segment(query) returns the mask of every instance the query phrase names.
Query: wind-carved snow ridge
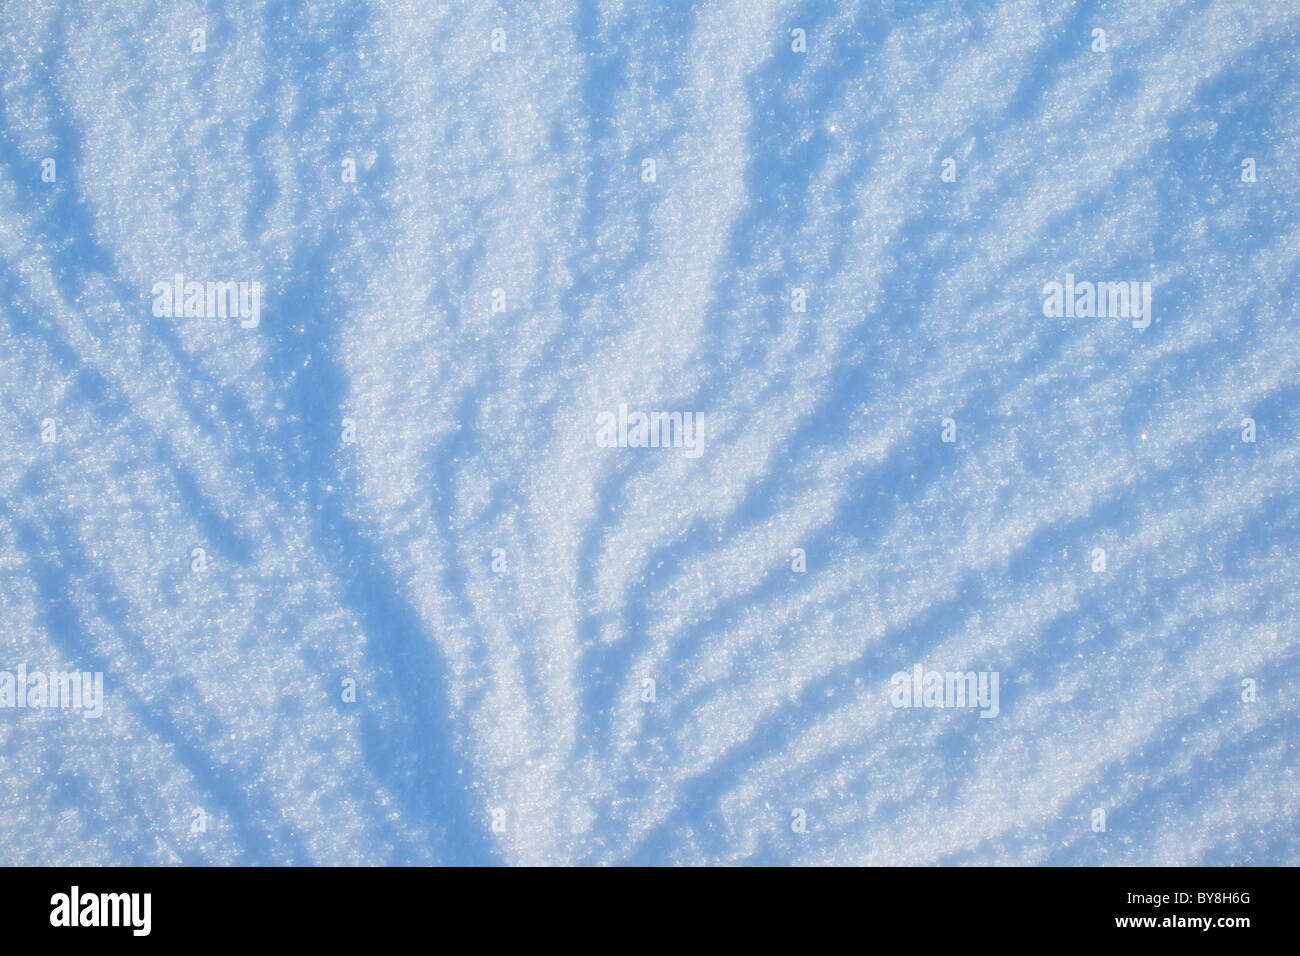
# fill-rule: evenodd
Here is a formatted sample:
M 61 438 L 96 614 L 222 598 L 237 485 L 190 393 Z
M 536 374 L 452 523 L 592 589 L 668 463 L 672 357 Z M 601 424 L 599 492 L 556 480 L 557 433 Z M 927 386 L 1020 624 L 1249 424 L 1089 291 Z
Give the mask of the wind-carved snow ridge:
M 999 4 L 728 2 L 655 8 L 609 2 L 432 5 L 411 0 L 333 9 L 317 4 L 12 4 L 0 10 L 0 705 L 6 672 L 103 671 L 103 717 L 47 707 L 0 707 L 0 829 L 8 863 L 762 863 L 1293 864 L 1300 859 L 1296 741 L 1300 203 L 1299 3 Z M 159 314 L 157 287 L 174 280 L 259 283 L 261 320 Z M 1148 316 L 1047 315 L 1045 285 L 1150 282 Z M 921 672 L 998 675 L 997 706 L 899 706 L 897 680 Z M 665 432 L 638 448 L 637 414 L 699 430 Z

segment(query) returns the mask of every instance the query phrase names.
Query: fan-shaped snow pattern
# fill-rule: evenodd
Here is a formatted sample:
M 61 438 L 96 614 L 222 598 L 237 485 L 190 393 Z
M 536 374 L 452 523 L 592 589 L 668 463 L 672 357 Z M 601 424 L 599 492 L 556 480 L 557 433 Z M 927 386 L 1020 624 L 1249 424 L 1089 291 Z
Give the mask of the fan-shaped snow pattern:
M 19 707 L 0 710 L 0 823 L 5 863 L 444 862 L 1278 863 L 1298 861 L 1297 639 L 1300 106 L 1296 0 L 972 5 L 721 0 L 709 4 L 188 2 L 52 3 L 6 3 L 0 31 L 0 428 L 0 669 L 104 671 L 105 716 Z M 1000 714 L 893 706 L 890 675 L 914 667 L 1001 674 Z M 154 316 L 152 288 L 176 276 L 262 283 L 261 322 Z M 1065 278 L 1153 283 L 1152 322 L 1043 316 L 1043 286 Z M 595 416 L 619 408 L 703 413 L 704 453 L 598 445 Z

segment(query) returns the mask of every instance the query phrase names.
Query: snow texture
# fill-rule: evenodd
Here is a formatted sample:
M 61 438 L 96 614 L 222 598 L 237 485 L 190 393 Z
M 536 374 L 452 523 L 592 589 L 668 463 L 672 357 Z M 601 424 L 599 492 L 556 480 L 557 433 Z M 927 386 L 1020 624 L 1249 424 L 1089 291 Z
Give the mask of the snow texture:
M 943 3 L 716 0 L 712 3 L 155 0 L 23 2 L 0 5 L 0 670 L 103 672 L 103 717 L 48 706 L 0 708 L 0 862 L 31 864 L 1276 864 L 1300 862 L 1297 686 L 1300 402 L 1300 0 Z M 914 669 L 1000 674 L 1000 710 L 895 706 L 892 675 Z M 620 409 L 701 414 L 701 454 L 598 442 L 597 418 Z M 1045 285 L 1073 281 L 1152 283 L 1150 318 L 1045 316 Z M 157 285 L 183 281 L 260 283 L 260 319 L 159 315 Z

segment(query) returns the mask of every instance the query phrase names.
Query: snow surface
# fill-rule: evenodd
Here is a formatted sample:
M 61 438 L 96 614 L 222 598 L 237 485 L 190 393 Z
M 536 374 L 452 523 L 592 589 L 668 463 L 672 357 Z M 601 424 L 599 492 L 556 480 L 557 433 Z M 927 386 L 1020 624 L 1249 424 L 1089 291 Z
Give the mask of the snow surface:
M 1300 0 L 941 3 L 668 2 L 31 2 L 0 5 L 0 668 L 103 670 L 107 701 L 99 721 L 60 710 L 0 709 L 0 863 L 489 863 L 1252 864 L 1300 862 L 1297 564 L 1300 367 Z M 153 316 L 151 288 L 174 276 L 262 282 L 262 322 Z M 1044 318 L 1041 289 L 1065 277 L 1153 283 L 1154 321 Z M 893 707 L 889 677 L 918 663 L 939 671 L 998 671 L 1002 712 Z M 617 406 L 705 414 L 705 451 L 599 447 L 594 417 Z

